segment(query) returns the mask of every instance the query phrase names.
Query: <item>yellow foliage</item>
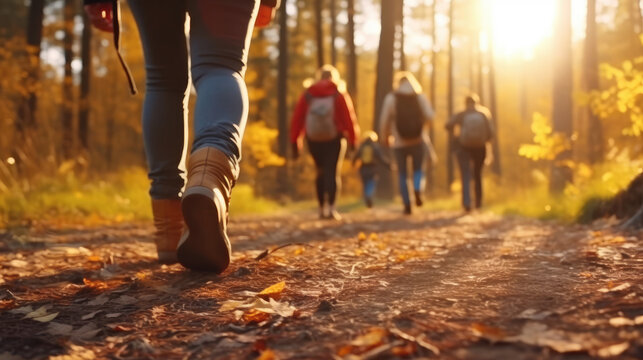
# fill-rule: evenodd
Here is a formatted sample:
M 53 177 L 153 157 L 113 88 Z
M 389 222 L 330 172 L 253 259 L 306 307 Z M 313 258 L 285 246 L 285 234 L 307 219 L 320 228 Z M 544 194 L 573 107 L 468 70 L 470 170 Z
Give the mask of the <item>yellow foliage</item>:
M 269 127 L 263 122 L 254 122 L 247 125 L 243 143 L 244 158 L 249 159 L 253 163 L 256 168 L 262 168 L 270 166 L 283 166 L 285 163 L 285 159 L 273 152 L 272 147 L 278 135 L 278 131 Z
M 549 119 L 539 113 L 534 113 L 531 129 L 534 134 L 533 140 L 534 144 L 522 144 L 519 149 L 519 155 L 535 161 L 540 160 L 553 160 L 561 153 L 571 148 L 571 141 L 564 134 L 560 133 L 554 132 L 550 124 Z

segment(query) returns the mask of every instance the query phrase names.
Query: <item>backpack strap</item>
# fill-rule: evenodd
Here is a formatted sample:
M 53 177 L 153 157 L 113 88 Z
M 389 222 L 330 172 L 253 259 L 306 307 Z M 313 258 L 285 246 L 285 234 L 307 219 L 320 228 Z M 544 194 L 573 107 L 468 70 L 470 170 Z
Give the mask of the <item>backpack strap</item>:
M 120 50 L 121 40 L 121 24 L 120 5 L 118 0 L 112 0 L 113 10 L 113 26 L 114 44 L 117 54 L 120 63 L 126 75 L 131 93 L 133 95 L 138 93 L 137 88 L 132 74 L 127 64 L 124 59 Z

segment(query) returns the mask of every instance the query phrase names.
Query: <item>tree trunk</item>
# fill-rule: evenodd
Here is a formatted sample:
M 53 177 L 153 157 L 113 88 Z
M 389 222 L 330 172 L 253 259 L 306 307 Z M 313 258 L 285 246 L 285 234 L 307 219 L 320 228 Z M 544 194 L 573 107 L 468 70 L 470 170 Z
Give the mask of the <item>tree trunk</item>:
M 83 28 L 81 44 L 81 59 L 82 65 L 81 76 L 78 123 L 78 139 L 80 146 L 83 151 L 89 151 L 89 99 L 92 63 L 91 58 L 92 26 L 87 15 L 83 12 Z
M 278 99 L 278 154 L 283 157 L 287 156 L 288 142 L 288 125 L 287 112 L 288 106 L 287 102 L 288 86 L 288 38 L 287 15 L 287 0 L 283 0 L 282 5 L 279 10 L 279 41 L 278 45 L 279 49 L 277 93 Z
M 333 66 L 337 66 L 337 51 L 335 41 L 336 43 L 337 33 L 337 0 L 330 0 L 330 5 L 329 7 L 331 20 L 330 29 L 330 38 L 331 63 Z
M 563 134 L 566 138 L 571 138 L 573 128 L 572 121 L 572 93 L 573 89 L 572 68 L 572 35 L 571 12 L 571 0 L 558 0 L 558 11 L 555 18 L 554 38 L 552 53 L 554 60 L 553 103 L 552 117 L 553 131 Z M 552 165 L 550 191 L 555 192 L 561 192 L 572 179 L 572 171 L 564 162 L 571 158 L 571 149 L 559 154 Z
M 431 11 L 432 16 L 431 23 L 431 37 L 432 41 L 431 56 L 431 64 L 430 87 L 430 99 L 432 106 L 436 107 L 436 78 L 437 56 L 436 35 L 437 29 L 436 25 L 437 5 L 437 0 L 432 0 Z
M 378 51 L 377 70 L 373 129 L 379 133 L 380 127 L 380 115 L 383 99 L 392 89 L 393 74 L 395 29 L 395 5 L 394 1 L 383 1 L 381 7 L 381 30 Z M 378 195 L 385 198 L 391 199 L 393 196 L 393 183 L 391 174 L 389 170 L 383 167 L 380 172 L 380 185 L 378 188 Z
M 591 92 L 599 89 L 599 67 L 597 41 L 596 0 L 587 0 L 587 7 L 586 32 L 584 54 L 584 74 L 586 91 Z M 591 111 L 589 106 L 587 110 L 588 122 L 587 134 L 588 148 L 588 160 L 592 165 L 602 160 L 603 149 L 602 126 L 600 118 Z
M 355 13 L 354 0 L 347 0 L 347 12 L 348 16 L 347 31 L 346 35 L 347 39 L 347 83 L 348 91 L 352 98 L 354 103 L 358 104 L 357 93 L 357 60 L 356 47 L 354 38 L 355 30 L 355 26 L 354 17 Z
M 492 145 L 493 162 L 491 166 L 492 171 L 497 175 L 501 176 L 501 165 L 499 141 L 499 117 L 497 104 L 496 81 L 494 51 L 493 37 L 489 28 L 488 35 L 489 33 L 488 44 L 488 60 L 489 72 L 488 76 L 489 86 L 489 107 L 492 114 L 492 124 L 495 130 L 495 135 L 492 140 L 491 147 Z
M 407 64 L 405 50 L 405 43 L 404 20 L 404 0 L 397 0 L 397 7 L 396 11 L 397 19 L 396 21 L 398 25 L 397 30 L 398 28 L 398 38 L 399 42 L 398 46 L 399 56 L 399 70 L 407 70 Z
M 316 46 L 317 44 L 317 64 L 319 68 L 325 64 L 324 48 L 324 44 L 323 40 L 324 38 L 323 29 L 322 6 L 322 0 L 315 0 L 315 8 L 314 12 L 315 20 Z
M 35 86 L 38 83 L 40 71 L 40 56 L 43 27 L 43 20 L 44 0 L 31 0 L 27 23 L 26 35 L 27 45 L 30 47 L 28 56 L 33 57 L 34 63 L 29 65 L 27 71 L 27 92 L 22 104 L 19 109 L 19 113 L 15 123 L 16 129 L 18 133 L 17 140 L 22 146 L 28 137 L 29 131 L 36 127 L 37 122 L 36 119 L 37 96 Z
M 429 90 L 430 94 L 429 95 L 431 105 L 435 110 L 436 102 L 436 98 L 435 94 L 436 90 L 436 76 L 437 56 L 435 43 L 436 31 L 435 18 L 436 20 L 436 6 L 437 0 L 432 0 L 431 11 L 431 26 L 430 31 L 432 44 L 431 49 L 431 68 Z M 427 193 L 433 193 L 435 186 L 435 171 L 434 171 L 436 164 L 433 163 L 433 159 L 429 156 L 427 159 L 427 187 L 426 189 Z M 429 127 L 429 136 L 434 148 L 436 147 L 435 138 L 435 117 Z
M 454 81 L 453 66 L 454 59 L 453 58 L 453 46 L 452 42 L 453 38 L 454 20 L 454 0 L 450 0 L 449 9 L 448 44 L 448 59 L 447 82 L 447 121 L 453 118 L 454 113 L 453 94 Z M 449 191 L 454 180 L 454 138 L 452 132 L 448 132 L 447 166 L 447 188 Z
M 75 7 L 75 0 L 65 0 L 63 11 L 64 41 L 63 39 L 64 61 L 64 73 L 62 89 L 63 95 L 61 114 L 62 150 L 62 156 L 65 161 L 72 157 L 74 140 L 73 133 L 73 76 L 72 72 L 73 50 L 73 34 Z

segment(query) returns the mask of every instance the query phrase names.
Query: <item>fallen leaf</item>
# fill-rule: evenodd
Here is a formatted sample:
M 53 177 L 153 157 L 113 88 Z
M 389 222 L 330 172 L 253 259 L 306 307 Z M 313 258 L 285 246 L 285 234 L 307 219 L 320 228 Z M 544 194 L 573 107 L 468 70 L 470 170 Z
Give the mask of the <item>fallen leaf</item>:
M 517 316 L 517 318 L 522 319 L 537 320 L 541 320 L 547 317 L 553 313 L 549 311 L 539 311 L 535 309 L 526 309 Z
M 52 356 L 47 359 L 51 360 L 89 360 L 96 359 L 96 354 L 91 350 L 78 345 L 70 344 L 68 353 L 64 355 Z
M 123 295 L 121 296 L 114 301 L 117 303 L 123 305 L 128 305 L 133 304 L 138 302 L 138 299 L 135 298 L 127 295 Z
M 612 282 L 608 282 L 607 286 L 608 287 L 599 289 L 598 291 L 603 293 L 612 292 L 616 292 L 624 290 L 629 288 L 632 285 L 629 283 L 624 283 L 617 286 Z
M 371 233 L 369 236 L 369 240 L 374 241 L 378 239 L 378 235 L 375 233 Z
M 542 346 L 547 346 L 560 353 L 574 352 L 583 350 L 583 346 L 580 341 L 575 341 L 562 331 L 547 328 L 545 324 L 529 322 L 523 328 L 521 334 L 504 339 L 504 341 L 513 342 L 521 342 L 529 345 Z
M 106 318 L 116 318 L 121 316 L 123 314 L 121 313 L 110 313 L 105 315 Z
M 367 237 L 365 233 L 364 232 L 360 232 L 358 235 L 358 239 L 359 241 L 363 241 L 366 240 Z
M 130 327 L 122 326 L 124 325 L 112 324 L 107 324 L 106 326 L 112 330 L 120 332 L 128 332 L 132 330 Z
M 108 302 L 109 300 L 109 296 L 106 294 L 101 294 L 101 295 L 88 302 L 87 305 L 96 306 L 101 306 Z
M 81 320 L 87 320 L 92 319 L 96 315 L 104 310 L 98 310 L 91 313 L 85 315 L 81 317 Z
M 242 318 L 244 322 L 248 324 L 253 323 L 260 323 L 262 322 L 270 319 L 270 314 L 259 310 L 254 309 L 250 309 L 242 315 Z
M 394 347 L 391 351 L 393 355 L 401 357 L 408 357 L 412 355 L 416 352 L 417 349 L 415 344 L 408 341 L 405 345 Z
M 506 337 L 506 333 L 501 329 L 496 327 L 490 326 L 480 323 L 473 323 L 471 326 L 473 333 L 477 336 L 485 338 L 492 341 L 498 341 L 502 340 Z
M 609 324 L 616 327 L 629 326 L 633 326 L 635 325 L 635 321 L 631 319 L 624 317 L 614 317 L 609 320 Z
M 246 303 L 244 301 L 232 300 L 226 300 L 228 301 L 223 302 L 219 309 L 220 312 L 225 312 L 234 310 Z
M 594 275 L 588 272 L 582 272 L 578 274 L 581 277 L 588 278 L 592 278 L 593 276 Z
M 40 317 L 47 315 L 47 310 L 51 309 L 51 305 L 43 305 L 36 310 L 30 312 L 24 316 L 24 319 L 28 319 Z
M 261 352 L 260 356 L 256 359 L 259 360 L 275 360 L 277 359 L 276 355 L 272 350 L 268 349 L 264 350 L 266 351 Z
M 11 267 L 18 268 L 22 268 L 28 265 L 28 262 L 23 260 L 15 259 L 11 261 L 10 260 L 9 264 Z
M 27 314 L 33 312 L 33 310 L 32 306 L 28 305 L 29 306 L 26 306 L 10 310 L 9 311 L 10 313 L 15 314 Z
M 606 347 L 602 348 L 597 351 L 597 355 L 600 357 L 604 358 L 608 358 L 621 355 L 624 352 L 628 349 L 630 345 L 629 342 L 623 342 L 625 343 L 616 344 Z
M 89 279 L 83 278 L 83 283 L 89 288 L 93 290 L 104 290 L 108 288 L 107 284 L 103 281 L 98 280 L 94 281 Z
M 73 331 L 72 330 L 71 337 L 74 339 L 87 340 L 95 337 L 102 329 L 98 328 L 97 327 L 94 323 L 88 323 L 80 328 Z
M 103 261 L 101 257 L 100 256 L 92 255 L 87 258 L 87 261 L 92 262 L 101 262 Z
M 259 293 L 258 296 L 266 300 L 269 298 L 274 299 L 279 299 L 284 289 L 286 284 L 285 281 L 281 281 L 281 282 L 274 284 L 267 288 L 266 288 Z
M 373 347 L 381 344 L 388 333 L 386 329 L 374 327 L 374 328 L 369 329 L 369 332 L 363 335 L 359 336 L 350 343 L 351 345 L 359 347 Z
M 73 330 L 73 326 L 71 325 L 54 322 L 50 322 L 48 327 L 47 332 L 52 335 L 57 336 L 69 336 Z
M 33 320 L 40 322 L 48 322 L 56 318 L 59 313 L 57 312 L 55 313 L 49 314 L 44 316 L 38 317 L 33 318 Z

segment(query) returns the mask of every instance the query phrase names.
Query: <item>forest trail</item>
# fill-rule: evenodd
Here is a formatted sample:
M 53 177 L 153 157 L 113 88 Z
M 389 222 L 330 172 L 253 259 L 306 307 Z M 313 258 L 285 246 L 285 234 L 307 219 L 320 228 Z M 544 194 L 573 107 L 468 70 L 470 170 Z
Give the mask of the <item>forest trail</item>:
M 614 233 L 606 225 L 574 226 L 480 213 L 422 212 L 407 218 L 390 208 L 349 214 L 340 222 L 317 219 L 313 214 L 234 218 L 229 226 L 235 255 L 231 267 L 220 276 L 184 270 L 180 265 L 162 266 L 154 262 L 154 245 L 150 242 L 151 226 L 134 224 L 103 228 L 2 234 L 0 245 L 0 359 L 77 359 L 102 358 L 125 359 L 155 358 L 172 359 L 381 359 L 406 358 L 487 359 L 575 359 L 615 357 L 626 359 L 643 358 L 643 233 Z M 287 246 L 266 254 L 282 244 Z

